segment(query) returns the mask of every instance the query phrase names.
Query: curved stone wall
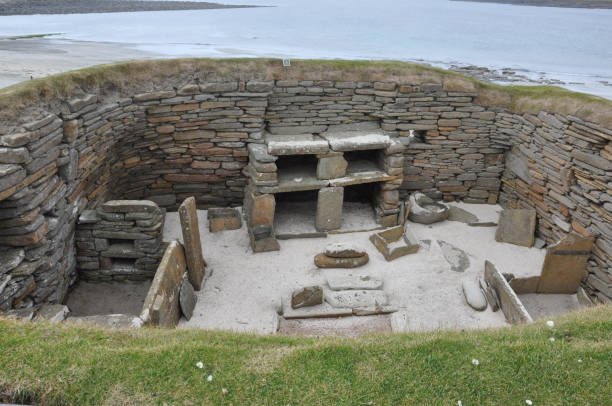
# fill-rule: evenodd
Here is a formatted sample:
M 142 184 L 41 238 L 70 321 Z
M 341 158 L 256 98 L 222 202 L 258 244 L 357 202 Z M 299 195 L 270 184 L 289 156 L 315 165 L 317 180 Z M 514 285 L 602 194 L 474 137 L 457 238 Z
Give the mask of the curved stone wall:
M 407 144 L 402 194 L 418 189 L 449 200 L 535 207 L 538 212 L 538 234 L 550 243 L 571 230 L 598 236 L 589 264 L 588 291 L 602 302 L 611 298 L 610 257 L 612 253 L 610 161 L 612 130 L 570 115 L 551 112 L 512 113 L 514 106 L 491 102 L 491 94 L 506 101 L 502 90 L 489 91 L 472 81 L 410 65 L 395 65 L 390 72 L 352 70 L 349 66 L 327 71 L 269 71 L 252 62 L 236 61 L 203 66 L 166 61 L 174 67 L 169 75 L 148 74 L 151 79 L 118 82 L 110 79 L 80 80 L 78 89 L 21 94 L 0 93 L 0 105 L 15 104 L 16 112 L 5 114 L 0 125 L 0 310 L 60 301 L 77 276 L 76 261 L 80 249 L 74 233 L 78 214 L 109 199 L 149 199 L 172 210 L 187 196 L 195 196 L 200 207 L 241 205 L 246 179 L 242 172 L 248 160 L 247 144 L 261 142 L 263 132 L 321 132 L 330 125 L 374 121 Z M 108 68 L 116 74 L 130 74 L 122 68 Z

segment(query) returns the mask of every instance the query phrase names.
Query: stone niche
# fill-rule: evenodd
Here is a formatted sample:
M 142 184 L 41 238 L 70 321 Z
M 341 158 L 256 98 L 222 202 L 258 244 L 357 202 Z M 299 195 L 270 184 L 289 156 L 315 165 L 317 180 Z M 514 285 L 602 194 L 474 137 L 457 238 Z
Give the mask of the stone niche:
M 398 224 L 399 204 L 399 188 L 402 182 L 404 146 L 395 138 L 382 130 L 373 122 L 348 126 L 330 126 L 320 133 L 305 133 L 294 127 L 288 135 L 279 129 L 264 133 L 264 143 L 249 145 L 249 163 L 245 170 L 249 182 L 244 204 L 252 250 L 258 252 L 278 249 L 276 229 L 277 220 L 283 218 L 292 223 L 301 222 L 310 223 L 303 227 L 301 235 L 321 235 L 341 229 L 343 225 L 343 213 L 351 204 L 365 201 L 370 202 L 376 223 L 386 227 Z
M 152 279 L 163 254 L 162 238 L 165 215 L 165 211 L 152 201 L 124 200 L 113 200 L 104 203 L 96 210 L 84 210 L 78 220 L 76 235 L 77 255 L 77 268 L 79 276 L 83 280 L 100 282 L 104 281 L 139 280 Z

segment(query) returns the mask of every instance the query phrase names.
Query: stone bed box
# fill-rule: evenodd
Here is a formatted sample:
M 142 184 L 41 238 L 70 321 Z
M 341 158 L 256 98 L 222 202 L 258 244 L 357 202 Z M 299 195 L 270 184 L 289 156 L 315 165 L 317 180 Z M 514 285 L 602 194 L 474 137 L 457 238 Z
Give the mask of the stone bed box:
M 400 257 L 418 252 L 420 246 L 416 238 L 407 229 L 406 231 L 403 224 L 384 231 L 373 234 L 370 236 L 370 240 L 387 261 L 391 261 Z

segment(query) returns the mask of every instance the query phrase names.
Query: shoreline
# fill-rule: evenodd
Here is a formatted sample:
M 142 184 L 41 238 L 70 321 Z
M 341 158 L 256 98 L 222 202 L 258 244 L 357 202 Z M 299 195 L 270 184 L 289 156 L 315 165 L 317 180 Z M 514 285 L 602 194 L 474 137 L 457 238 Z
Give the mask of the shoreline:
M 44 0 L 32 0 L 25 2 L 18 0 L 0 0 L 0 16 L 28 15 L 49 14 L 81 14 L 135 12 L 156 11 L 197 10 L 248 8 L 261 7 L 252 5 L 229 5 L 217 3 L 189 1 L 145 0 L 140 0 L 136 1 L 132 0 L 106 0 L 102 1 L 94 0 L 56 0 L 52 2 Z
M 525 6 L 546 7 L 569 8 L 594 9 L 612 9 L 612 0 L 450 0 L 452 1 L 469 2 L 486 3 L 503 4 Z
M 54 38 L 56 34 L 39 34 L 8 37 L 0 37 L 0 89 L 18 83 L 72 70 L 86 68 L 91 66 L 132 60 L 167 59 L 186 57 L 229 57 L 279 57 L 268 53 L 233 49 L 216 48 L 211 44 L 203 54 L 170 55 L 145 49 L 139 44 L 88 41 Z M 510 68 L 497 68 L 480 66 L 471 64 L 435 62 L 421 59 L 411 59 L 406 61 L 450 70 L 485 82 L 506 85 L 518 85 L 539 86 L 546 85 L 563 87 L 570 90 L 597 96 L 612 100 L 612 77 L 585 81 L 583 76 L 574 80 L 556 77 L 549 73 Z M 347 59 L 340 57 L 336 59 Z

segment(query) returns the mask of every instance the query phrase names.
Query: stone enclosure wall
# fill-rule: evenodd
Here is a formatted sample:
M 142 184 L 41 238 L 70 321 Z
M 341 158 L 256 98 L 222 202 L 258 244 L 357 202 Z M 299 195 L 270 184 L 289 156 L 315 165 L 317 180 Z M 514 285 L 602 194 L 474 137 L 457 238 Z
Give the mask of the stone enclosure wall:
M 169 210 L 175 210 L 186 197 L 195 196 L 199 208 L 241 205 L 247 181 L 243 171 L 248 162 L 248 143 L 262 143 L 264 131 L 282 133 L 323 131 L 331 125 L 374 121 L 408 147 L 404 153 L 404 177 L 400 192 L 403 198 L 416 189 L 445 200 L 535 207 L 538 212 L 539 236 L 551 243 L 572 229 L 598 237 L 589 264 L 588 290 L 604 303 L 612 297 L 610 263 L 612 253 L 610 160 L 612 131 L 574 117 L 557 114 L 520 115 L 479 105 L 477 92 L 453 91 L 438 83 L 399 81 L 271 80 L 242 79 L 155 85 L 143 84 L 143 90 L 128 97 L 106 97 L 91 93 L 25 109 L 20 117 L 0 124 L 0 309 L 26 307 L 46 302 L 60 302 L 77 276 L 76 258 L 83 253 L 74 240 L 77 220 L 84 210 L 94 210 L 106 201 L 116 199 L 148 199 Z

